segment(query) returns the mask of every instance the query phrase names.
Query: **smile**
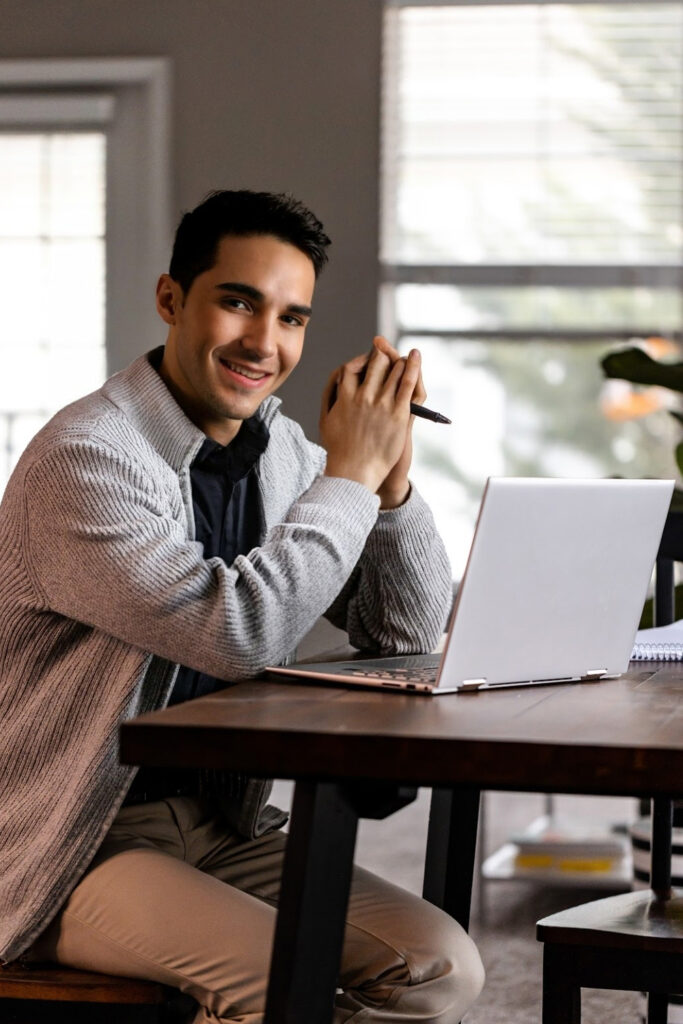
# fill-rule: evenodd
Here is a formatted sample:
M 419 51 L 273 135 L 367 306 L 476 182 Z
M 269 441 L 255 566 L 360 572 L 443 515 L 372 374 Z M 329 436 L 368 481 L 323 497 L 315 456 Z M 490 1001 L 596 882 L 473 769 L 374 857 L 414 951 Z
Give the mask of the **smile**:
M 224 366 L 237 375 L 244 377 L 252 381 L 260 381 L 271 374 L 269 374 L 254 370 L 232 363 L 224 359 L 219 360 Z

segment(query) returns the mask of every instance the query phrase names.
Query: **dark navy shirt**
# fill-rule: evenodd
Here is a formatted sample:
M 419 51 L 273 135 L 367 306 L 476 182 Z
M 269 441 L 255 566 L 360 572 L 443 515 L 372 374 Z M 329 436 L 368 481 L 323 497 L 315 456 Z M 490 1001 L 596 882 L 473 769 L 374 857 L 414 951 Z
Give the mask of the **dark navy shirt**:
M 225 447 L 207 437 L 190 467 L 196 539 L 202 543 L 204 558 L 220 557 L 229 566 L 239 554 L 246 554 L 261 541 L 262 529 L 262 509 L 255 469 L 259 458 L 268 445 L 269 433 L 266 425 L 254 416 L 244 421 L 234 440 Z M 176 792 L 191 792 L 195 790 L 198 777 L 196 772 L 170 769 L 141 768 L 135 778 L 125 801 L 132 803 L 144 799 L 158 799 Z M 226 682 L 181 665 L 168 704 L 175 704 L 225 687 Z
M 244 421 L 238 434 L 230 445 L 224 446 L 209 438 L 205 440 L 191 466 L 191 480 L 196 539 L 203 544 L 204 558 L 219 557 L 230 566 L 238 555 L 247 553 L 260 542 L 262 527 L 261 505 L 255 469 L 257 461 L 266 448 L 269 437 L 268 429 L 262 421 L 253 417 Z M 221 681 L 181 665 L 169 703 L 175 704 L 225 686 Z

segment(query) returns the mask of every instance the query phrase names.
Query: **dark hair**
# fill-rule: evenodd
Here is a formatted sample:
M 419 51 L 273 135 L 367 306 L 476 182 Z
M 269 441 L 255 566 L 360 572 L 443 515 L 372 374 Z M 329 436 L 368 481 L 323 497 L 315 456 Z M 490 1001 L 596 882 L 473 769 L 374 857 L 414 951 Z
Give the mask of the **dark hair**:
M 298 248 L 311 259 L 317 277 L 327 261 L 326 247 L 331 243 L 321 223 L 306 206 L 289 195 L 246 190 L 222 191 L 211 192 L 194 210 L 184 214 L 177 229 L 169 269 L 170 276 L 179 283 L 186 295 L 195 278 L 213 266 L 216 259 L 216 251 L 222 237 L 229 236 L 271 235 Z

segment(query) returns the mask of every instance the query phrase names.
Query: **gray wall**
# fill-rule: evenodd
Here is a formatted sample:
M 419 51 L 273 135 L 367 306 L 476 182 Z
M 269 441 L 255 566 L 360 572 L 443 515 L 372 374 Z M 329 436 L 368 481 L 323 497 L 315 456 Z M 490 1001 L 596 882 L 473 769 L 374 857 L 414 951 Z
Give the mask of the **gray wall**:
M 290 191 L 312 207 L 332 238 L 331 261 L 319 282 L 305 353 L 299 369 L 283 391 L 287 409 L 315 436 L 320 391 L 331 368 L 367 346 L 376 328 L 377 262 L 380 0 L 91 0 L 0 0 L 0 58 L 42 57 L 165 56 L 172 60 L 172 140 L 171 190 L 174 220 L 212 188 L 244 187 Z

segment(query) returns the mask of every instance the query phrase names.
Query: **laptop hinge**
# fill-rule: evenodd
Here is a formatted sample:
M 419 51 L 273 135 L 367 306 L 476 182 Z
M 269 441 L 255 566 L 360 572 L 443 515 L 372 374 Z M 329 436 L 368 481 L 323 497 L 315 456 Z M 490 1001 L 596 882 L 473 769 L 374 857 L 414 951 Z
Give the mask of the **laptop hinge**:
M 607 674 L 608 670 L 604 668 L 602 669 L 589 670 L 585 674 L 581 676 L 581 681 L 598 681 L 603 678 Z
M 475 691 L 487 684 L 487 680 L 484 676 L 483 678 L 475 678 L 462 680 L 459 687 L 460 690 L 471 691 Z

